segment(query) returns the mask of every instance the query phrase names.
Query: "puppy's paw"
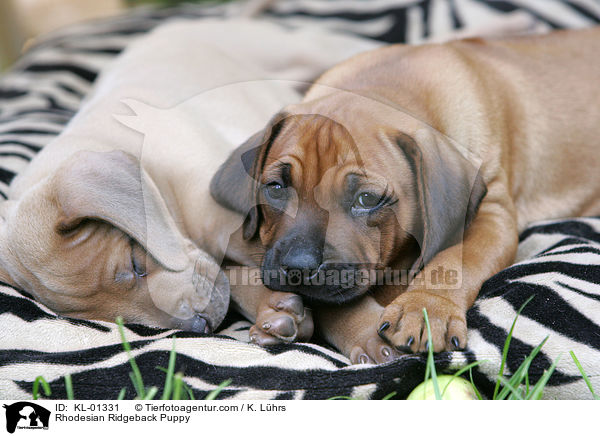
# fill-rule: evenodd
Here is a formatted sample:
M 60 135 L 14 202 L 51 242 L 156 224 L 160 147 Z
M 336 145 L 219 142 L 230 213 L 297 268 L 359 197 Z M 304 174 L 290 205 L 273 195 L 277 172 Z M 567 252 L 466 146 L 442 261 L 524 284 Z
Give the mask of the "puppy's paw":
M 463 349 L 466 345 L 467 339 L 467 330 L 465 312 L 450 299 L 440 295 L 423 291 L 410 291 L 402 294 L 386 307 L 380 321 L 378 330 L 379 336 L 402 352 L 409 353 L 423 352 L 427 350 L 428 340 L 428 335 L 423 313 L 424 307 L 427 311 L 431 331 L 433 348 L 434 352 Z
M 300 296 L 291 293 L 281 292 L 272 292 L 259 306 L 256 322 L 250 329 L 249 333 L 251 342 L 264 346 L 285 342 L 289 343 L 309 340 L 313 334 L 314 326 L 311 310 L 305 307 Z
M 351 349 L 349 358 L 353 364 L 362 364 L 366 363 L 377 364 L 389 362 L 399 357 L 400 353 L 397 351 L 373 332 L 371 336 L 366 336 L 361 340 Z

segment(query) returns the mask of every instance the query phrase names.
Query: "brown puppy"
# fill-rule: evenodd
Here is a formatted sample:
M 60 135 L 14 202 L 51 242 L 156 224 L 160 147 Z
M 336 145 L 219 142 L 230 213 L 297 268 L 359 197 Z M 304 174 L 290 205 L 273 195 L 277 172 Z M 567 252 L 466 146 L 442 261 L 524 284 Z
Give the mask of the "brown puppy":
M 393 358 L 396 350 L 425 351 L 427 339 L 422 310 L 427 308 L 435 351 L 464 348 L 467 340 L 466 311 L 472 305 L 483 282 L 515 259 L 519 231 L 535 220 L 600 213 L 600 157 L 598 139 L 600 131 L 600 63 L 600 28 L 505 40 L 485 41 L 476 39 L 416 47 L 397 45 L 362 54 L 327 71 L 308 92 L 302 103 L 285 108 L 264 131 L 256 135 L 231 156 L 213 180 L 212 193 L 218 201 L 247 215 L 244 231 L 246 239 L 258 238 L 265 250 L 262 267 L 266 287 L 276 290 L 297 292 L 318 304 L 318 320 L 326 338 L 357 362 L 384 361 Z M 235 182 L 240 159 L 254 179 L 243 192 L 223 188 Z M 373 274 L 388 267 L 394 273 L 405 273 L 399 281 L 373 280 Z M 369 280 L 357 280 L 367 270 Z

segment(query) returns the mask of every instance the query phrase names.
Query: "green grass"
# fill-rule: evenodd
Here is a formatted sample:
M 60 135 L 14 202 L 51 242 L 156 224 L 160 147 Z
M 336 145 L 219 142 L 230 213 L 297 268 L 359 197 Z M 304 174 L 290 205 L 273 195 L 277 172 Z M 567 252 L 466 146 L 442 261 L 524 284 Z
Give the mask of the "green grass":
M 512 324 L 508 335 L 503 348 L 502 359 L 498 377 L 495 386 L 493 397 L 494 399 L 498 394 L 502 375 L 504 374 L 504 370 L 509 348 L 516 322 L 522 311 L 527 304 L 533 299 L 533 295 L 528 299 L 527 299 L 519 309 Z
M 431 377 L 436 400 L 441 400 L 442 396 L 438 382 L 437 377 L 437 372 L 435 366 L 433 355 L 433 345 L 430 325 L 428 317 L 427 310 L 423 307 L 423 314 L 426 327 L 428 335 L 427 341 L 428 347 L 427 346 L 428 353 L 426 369 L 425 376 L 425 382 Z
M 34 400 L 40 399 L 39 398 L 39 389 L 40 385 L 41 385 L 44 391 L 44 395 L 49 398 L 51 394 L 51 389 L 49 385 L 45 379 L 41 376 L 38 376 L 35 380 L 33 385 L 32 394 Z
M 161 400 L 195 400 L 191 387 L 183 380 L 184 374 L 180 372 L 175 373 L 176 355 L 175 346 L 177 338 L 173 337 L 173 344 L 169 356 L 168 368 L 157 367 L 156 369 L 166 374 Z M 131 347 L 125 336 L 123 321 L 120 317 L 116 320 L 123 347 L 127 355 L 132 370 L 129 375 L 133 387 L 136 393 L 135 400 L 151 400 L 155 398 L 159 391 L 158 387 L 153 386 L 149 387 L 145 386 L 141 372 L 135 361 L 131 353 Z M 41 399 L 40 390 L 41 386 L 44 396 L 49 399 L 52 394 L 51 387 L 43 377 L 40 376 L 35 379 L 32 390 L 32 396 L 34 400 Z M 231 384 L 231 380 L 228 379 L 219 384 L 216 388 L 206 395 L 205 400 L 215 400 L 225 388 Z M 65 377 L 65 386 L 68 400 L 74 400 L 75 398 L 71 377 L 68 373 Z M 123 387 L 120 391 L 116 399 L 123 400 L 127 394 L 127 387 Z
M 587 386 L 591 393 L 594 400 L 600 400 L 600 396 L 599 396 L 595 393 L 590 381 L 587 375 L 579 361 L 575 355 L 573 351 L 569 351 L 572 358 L 579 370 Z
M 537 400 L 542 398 L 543 391 L 556 367 L 561 356 L 558 357 L 539 379 L 535 385 L 531 386 L 529 380 L 529 370 L 532 362 L 547 341 L 547 337 L 527 356 L 516 371 L 508 378 L 504 374 L 508 352 L 516 322 L 525 306 L 532 300 L 532 296 L 518 310 L 503 347 L 502 358 L 493 395 L 491 399 L 496 400 Z M 173 344 L 169 355 L 168 368 L 159 367 L 155 369 L 165 373 L 165 379 L 161 400 L 195 400 L 192 389 L 184 380 L 184 374 L 180 372 L 175 372 L 176 356 L 176 338 L 173 336 Z M 133 388 L 136 394 L 135 399 L 151 400 L 155 398 L 159 390 L 156 386 L 149 387 L 145 386 L 141 372 L 131 352 L 131 347 L 125 336 L 123 320 L 119 318 L 116 320 L 123 347 L 127 355 L 131 368 L 130 377 Z M 438 381 L 438 375 L 435 365 L 430 325 L 427 311 L 423 308 L 423 314 L 428 335 L 428 347 L 425 377 L 424 382 L 431 381 L 436 399 L 442 399 L 446 390 L 451 383 L 446 384 L 445 388 L 441 390 Z M 32 396 L 35 401 L 42 398 L 40 387 L 44 397 L 50 398 L 52 394 L 51 387 L 43 377 L 39 376 L 35 379 L 32 390 Z M 461 377 L 469 371 L 469 380 L 478 399 L 483 399 L 472 379 L 472 369 L 487 361 L 483 360 L 470 363 L 454 373 L 452 377 Z M 600 400 L 600 396 L 595 393 L 590 380 L 575 354 L 571 350 L 570 354 L 589 390 L 593 399 Z M 227 379 L 221 383 L 203 399 L 208 400 L 214 400 L 225 388 L 231 384 L 231 380 Z M 74 389 L 70 375 L 66 375 L 64 379 L 67 399 L 71 400 L 75 399 Z M 117 400 L 124 399 L 128 391 L 128 387 L 123 387 L 118 394 Z M 330 400 L 344 399 L 351 400 L 356 398 L 344 396 L 333 396 Z M 397 392 L 391 392 L 381 399 L 388 400 L 396 396 Z
M 507 379 L 504 374 L 509 349 L 517 319 L 527 304 L 533 299 L 532 295 L 518 310 L 504 344 L 500 368 L 496 380 L 495 388 L 491 400 L 538 400 L 542 398 L 543 391 L 556 367 L 561 357 L 560 355 L 542 375 L 536 384 L 531 386 L 529 382 L 529 370 L 532 362 L 548 339 L 547 337 L 527 356 L 516 371 Z M 428 334 L 428 351 L 425 380 L 431 379 L 436 399 L 441 400 L 445 392 L 440 392 L 434 360 L 429 320 L 426 309 L 424 307 L 423 314 Z M 478 399 L 483 399 L 473 381 L 471 369 L 485 361 L 476 361 L 461 369 L 452 376 L 457 377 L 468 371 L 470 372 L 470 381 Z M 571 355 L 588 387 L 594 399 L 600 399 L 594 392 L 585 372 L 571 350 Z M 450 383 L 444 388 L 447 389 Z

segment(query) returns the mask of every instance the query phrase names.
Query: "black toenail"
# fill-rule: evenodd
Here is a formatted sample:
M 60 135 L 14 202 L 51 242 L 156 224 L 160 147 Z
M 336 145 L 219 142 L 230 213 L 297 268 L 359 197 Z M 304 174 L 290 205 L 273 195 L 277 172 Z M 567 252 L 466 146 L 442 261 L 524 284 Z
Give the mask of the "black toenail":
M 377 331 L 380 338 L 387 340 L 387 339 L 384 334 L 385 331 L 390 327 L 390 323 L 386 321 L 382 324 L 381 325 Z
M 397 346 L 395 347 L 397 351 L 403 354 L 412 354 L 412 350 L 408 346 L 404 345 L 400 346 Z
M 388 357 L 390 355 L 391 351 L 386 347 L 384 347 L 383 349 L 382 347 L 381 353 L 383 356 Z
M 368 363 L 369 358 L 365 355 L 364 354 L 359 357 L 359 361 L 361 364 L 365 364 Z
M 459 339 L 455 336 L 454 335 L 451 339 L 451 343 L 453 344 L 455 348 L 459 349 L 460 347 Z
M 265 330 L 269 330 L 271 328 L 271 324 L 268 322 L 264 322 L 262 325 L 262 329 Z
M 412 336 L 410 336 L 407 341 L 406 344 L 409 348 L 413 343 L 414 341 L 414 337 Z

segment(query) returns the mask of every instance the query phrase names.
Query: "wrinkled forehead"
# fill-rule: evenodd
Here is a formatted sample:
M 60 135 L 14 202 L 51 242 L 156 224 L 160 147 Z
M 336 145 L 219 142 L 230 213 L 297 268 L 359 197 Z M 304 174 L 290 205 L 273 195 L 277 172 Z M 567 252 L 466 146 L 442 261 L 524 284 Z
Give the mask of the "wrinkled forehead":
M 408 131 L 414 131 L 415 120 L 403 113 L 395 114 L 395 118 L 388 112 L 397 112 L 380 103 L 360 106 L 366 100 L 350 98 L 346 103 L 354 106 L 345 105 L 337 99 L 331 99 L 293 106 L 286 108 L 286 113 L 273 129 L 273 139 L 263 167 L 264 179 L 269 179 L 288 172 L 291 180 L 315 187 L 330 175 L 357 174 L 364 178 L 373 179 L 385 174 L 398 174 L 403 156 L 394 139 L 399 130 L 396 126 L 403 124 Z M 409 171 L 407 167 L 399 171 Z
M 329 168 L 347 164 L 362 165 L 362 161 L 356 140 L 352 136 L 344 125 L 326 116 L 318 114 L 294 114 L 286 117 L 282 121 L 272 143 L 270 151 L 266 161 L 266 167 L 283 163 L 299 164 L 323 171 Z
M 287 106 L 285 112 L 291 115 L 312 114 L 325 118 L 344 127 L 356 142 L 360 138 L 365 138 L 373 133 L 372 126 L 396 128 L 410 134 L 419 129 L 427 126 L 417 114 L 397 103 L 390 100 L 385 96 L 385 92 L 379 93 L 374 89 L 364 93 L 338 89 L 334 89 L 317 85 L 311 89 L 312 100 Z M 315 88 L 319 88 L 320 92 L 315 92 Z

